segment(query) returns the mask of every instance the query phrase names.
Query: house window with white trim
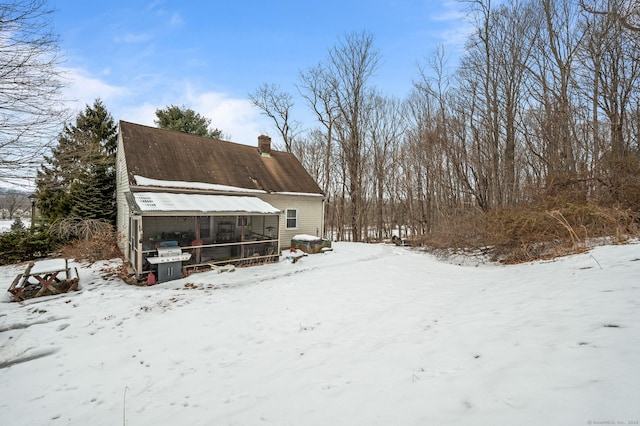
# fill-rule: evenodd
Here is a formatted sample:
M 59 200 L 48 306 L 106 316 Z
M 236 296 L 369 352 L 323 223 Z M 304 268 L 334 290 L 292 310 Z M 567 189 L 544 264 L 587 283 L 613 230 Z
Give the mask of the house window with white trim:
M 289 229 L 294 229 L 298 228 L 298 209 L 286 209 L 286 228 Z

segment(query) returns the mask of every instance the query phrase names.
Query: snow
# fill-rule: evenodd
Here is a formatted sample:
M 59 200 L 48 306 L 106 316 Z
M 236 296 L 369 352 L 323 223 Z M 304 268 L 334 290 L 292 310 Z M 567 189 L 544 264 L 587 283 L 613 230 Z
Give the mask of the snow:
M 136 203 L 142 212 L 197 212 L 218 213 L 222 212 L 245 213 L 277 214 L 281 211 L 270 204 L 256 197 L 244 196 L 189 194 L 160 193 L 150 192 L 132 193 Z
M 62 258 L 53 258 L 55 259 L 50 259 L 39 261 L 34 262 L 34 265 L 30 271 L 30 273 L 34 275 L 39 274 L 45 274 L 58 271 L 62 271 L 66 269 L 66 261 Z
M 220 425 L 286 425 L 563 424 L 580 425 L 640 421 L 640 385 L 640 244 L 595 247 L 591 252 L 549 261 L 507 266 L 482 263 L 473 267 L 444 263 L 431 256 L 402 247 L 337 242 L 332 252 L 221 274 L 213 271 L 150 287 L 128 286 L 108 272 L 119 263 L 77 264 L 81 291 L 11 304 L 7 292 L 0 304 L 0 424 L 21 425 L 133 425 L 156 424 Z M 8 284 L 25 265 L 0 267 L 0 283 Z
M 8 219 L 0 219 L 0 233 L 8 232 L 11 230 L 11 226 L 15 223 L 15 219 L 10 220 Z M 21 218 L 21 220 L 25 228 L 26 229 L 27 229 L 31 226 L 31 222 L 29 219 L 25 219 Z
M 296 248 L 290 248 L 290 249 L 282 251 L 281 254 L 281 259 L 284 260 L 289 260 L 294 262 L 294 263 L 301 258 L 308 255 L 308 254 L 301 250 Z
M 159 180 L 136 175 L 134 177 L 137 185 L 144 186 L 148 186 L 172 188 L 195 189 L 209 190 L 229 192 L 263 193 L 267 192 L 263 190 L 260 190 L 236 187 L 224 185 L 205 183 L 199 182 L 177 181 Z
M 317 197 L 324 197 L 324 194 L 317 193 L 313 193 L 293 192 L 274 192 L 274 194 L 282 195 L 297 196 Z
M 297 234 L 291 239 L 293 240 L 309 242 L 317 241 L 322 239 L 323 238 L 307 234 Z
M 237 187 L 225 185 L 198 182 L 159 180 L 136 175 L 134 176 L 136 184 L 140 186 L 172 188 L 195 189 L 228 192 L 259 193 L 264 194 L 268 192 L 264 190 Z M 324 197 L 324 194 L 316 193 L 288 192 L 274 192 L 275 194 L 282 195 L 297 196 L 320 197 Z

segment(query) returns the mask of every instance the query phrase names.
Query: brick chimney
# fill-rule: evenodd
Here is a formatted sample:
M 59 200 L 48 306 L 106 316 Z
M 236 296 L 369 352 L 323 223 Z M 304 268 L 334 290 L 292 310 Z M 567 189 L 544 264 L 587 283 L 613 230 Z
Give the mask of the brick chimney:
M 260 135 L 258 138 L 258 146 L 260 153 L 264 156 L 270 156 L 271 150 L 271 138 L 268 136 L 264 135 Z

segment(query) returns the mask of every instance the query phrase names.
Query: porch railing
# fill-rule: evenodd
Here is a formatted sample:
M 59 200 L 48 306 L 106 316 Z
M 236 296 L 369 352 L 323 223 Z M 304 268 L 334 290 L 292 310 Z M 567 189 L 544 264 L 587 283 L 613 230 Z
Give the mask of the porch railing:
M 182 246 L 181 247 L 183 253 L 191 253 L 191 259 L 183 264 L 183 268 L 196 269 L 207 266 L 217 265 L 232 264 L 238 266 L 251 265 L 274 262 L 278 261 L 279 257 L 278 248 L 278 239 L 257 239 L 259 240 L 242 241 L 196 245 Z M 155 255 L 156 249 L 142 250 L 143 259 Z M 143 269 L 140 273 L 145 274 L 151 271 L 151 266 L 148 262 L 143 261 Z

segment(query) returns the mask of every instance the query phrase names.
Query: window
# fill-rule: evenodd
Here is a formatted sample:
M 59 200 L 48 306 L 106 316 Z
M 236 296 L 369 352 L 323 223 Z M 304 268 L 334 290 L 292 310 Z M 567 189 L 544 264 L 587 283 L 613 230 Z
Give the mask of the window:
M 298 227 L 298 210 L 296 209 L 287 209 L 286 212 L 286 228 L 289 229 L 294 229 Z

